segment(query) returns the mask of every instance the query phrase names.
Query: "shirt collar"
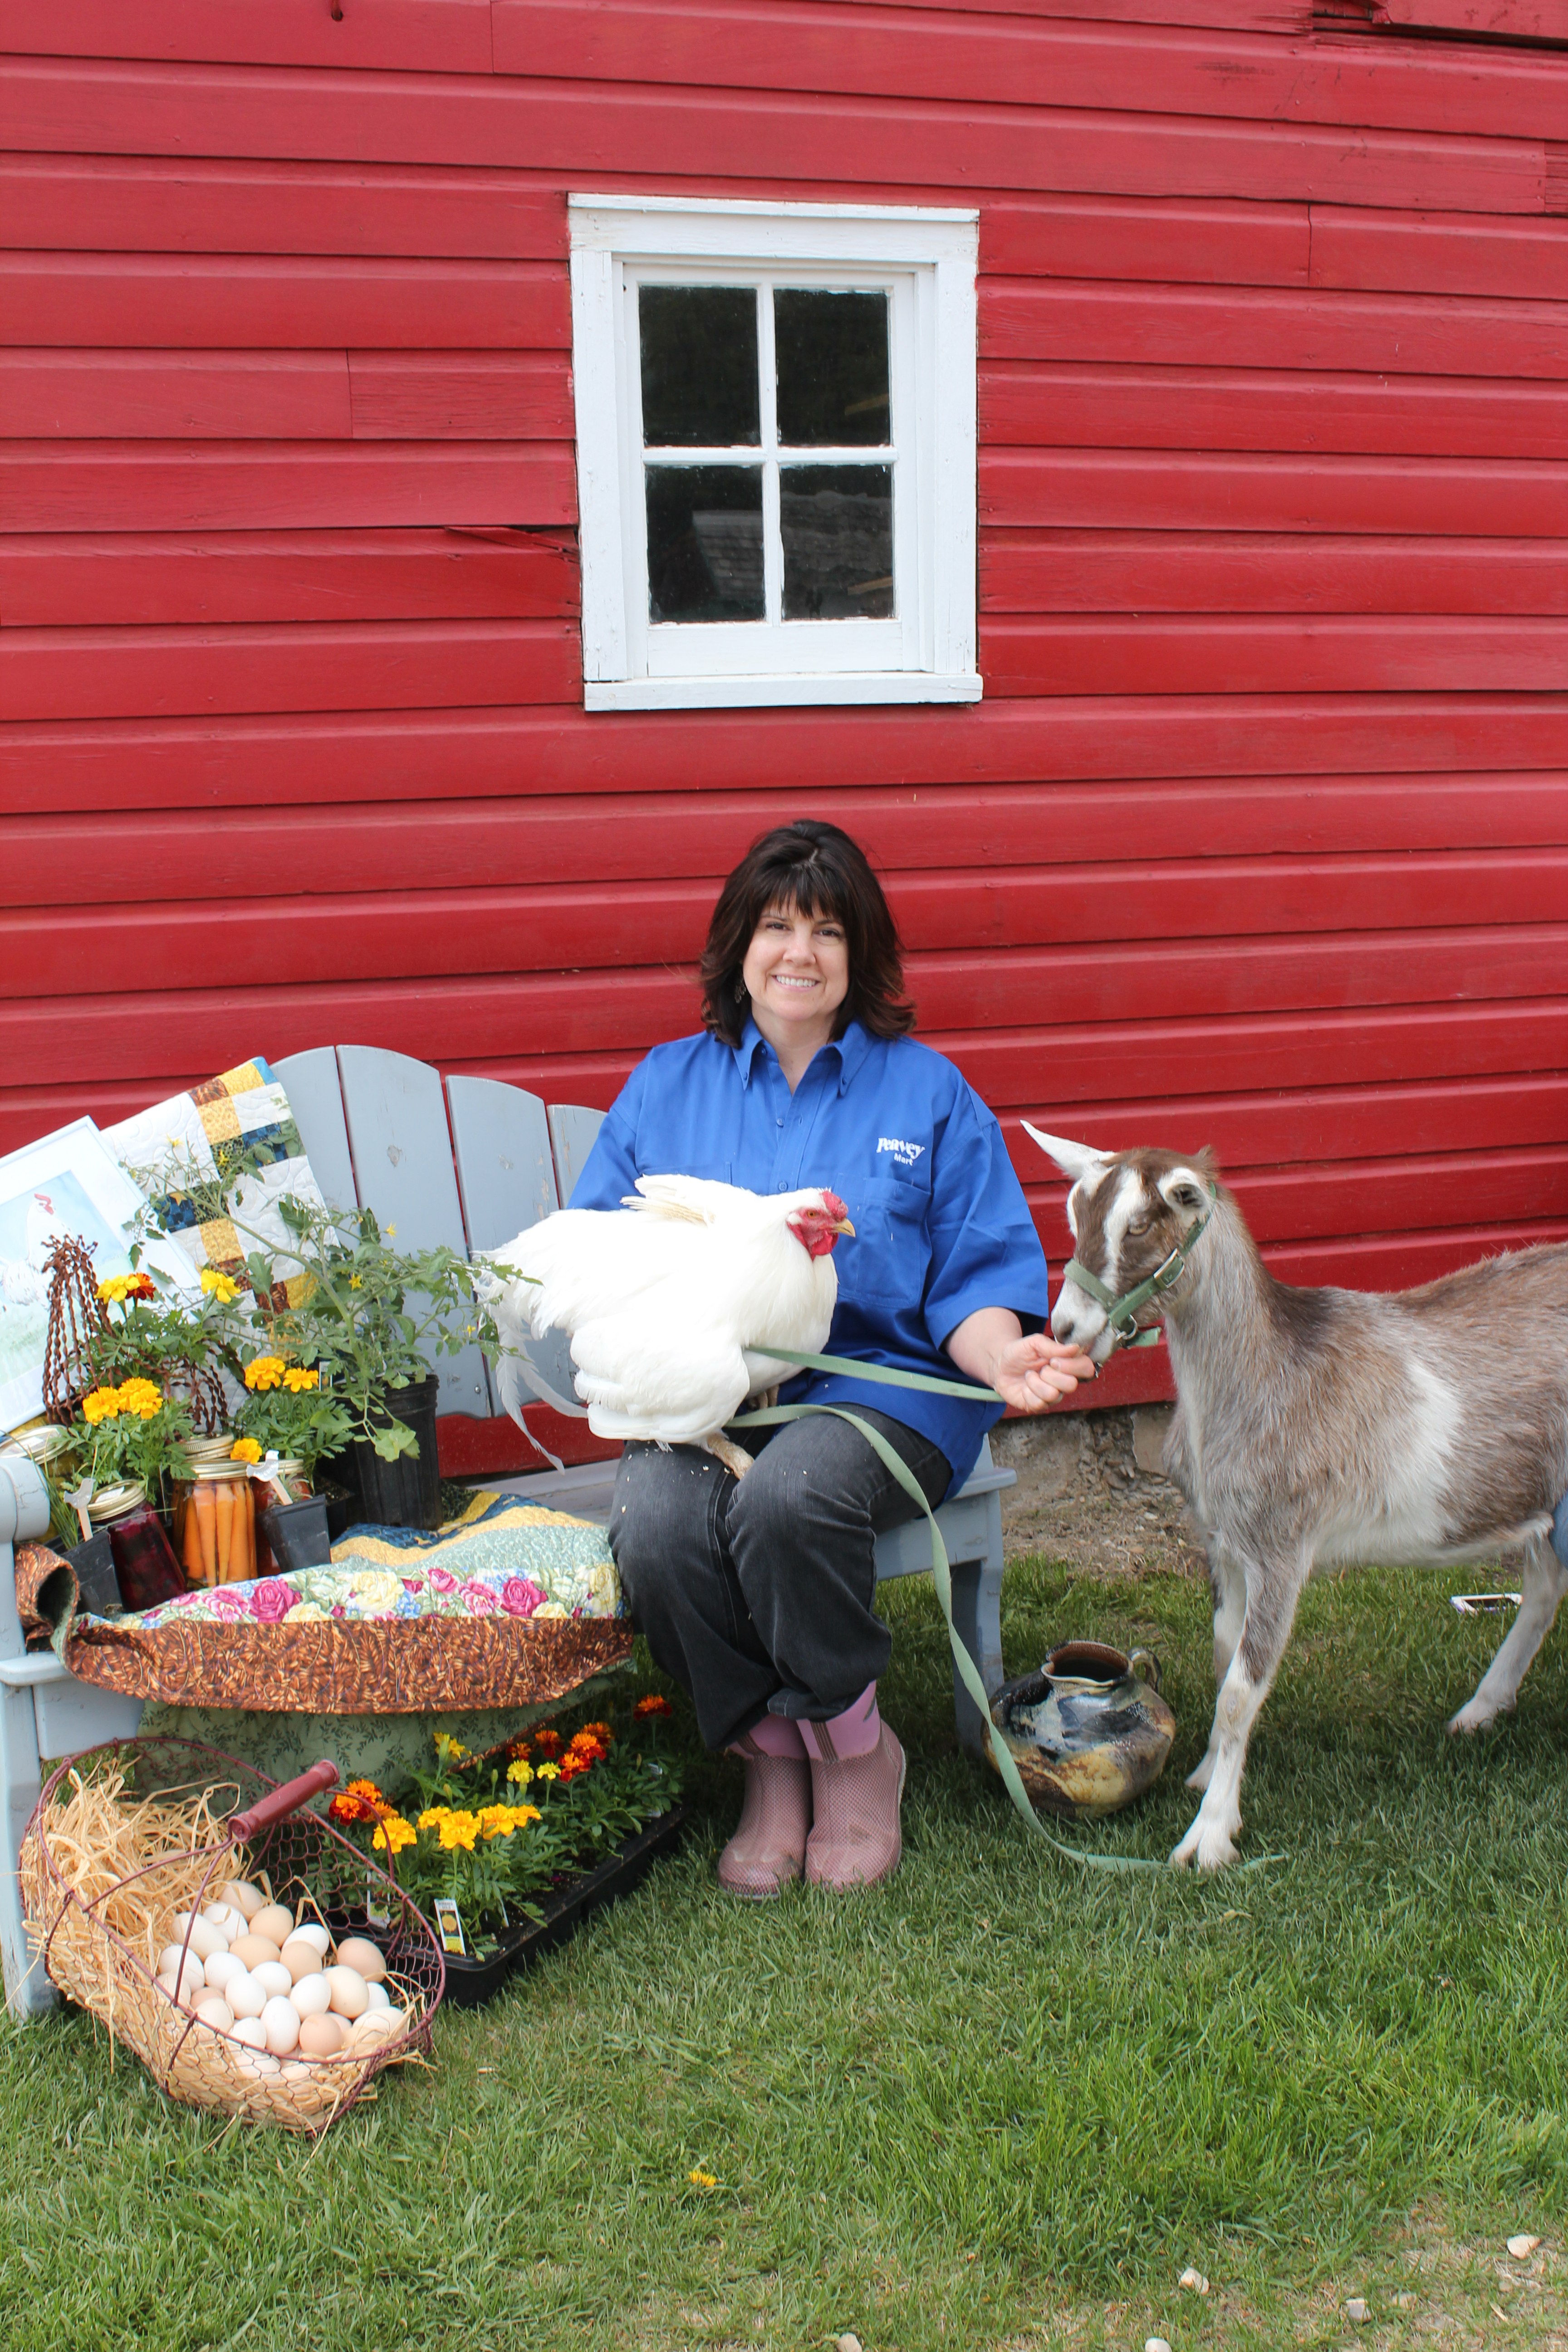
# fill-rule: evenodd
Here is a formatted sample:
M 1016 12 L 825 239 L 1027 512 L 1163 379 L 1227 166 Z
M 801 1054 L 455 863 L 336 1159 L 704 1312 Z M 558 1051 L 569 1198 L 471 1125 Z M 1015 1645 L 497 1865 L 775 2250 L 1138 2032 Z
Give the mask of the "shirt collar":
M 822 1050 L 837 1055 L 839 1062 L 838 1095 L 843 1096 L 866 1059 L 872 1041 L 859 1022 L 851 1019 L 841 1037 Z M 771 1052 L 753 1018 L 748 1014 L 740 1045 L 731 1050 L 742 1086 L 749 1087 L 752 1078 L 756 1053 L 759 1047 Z

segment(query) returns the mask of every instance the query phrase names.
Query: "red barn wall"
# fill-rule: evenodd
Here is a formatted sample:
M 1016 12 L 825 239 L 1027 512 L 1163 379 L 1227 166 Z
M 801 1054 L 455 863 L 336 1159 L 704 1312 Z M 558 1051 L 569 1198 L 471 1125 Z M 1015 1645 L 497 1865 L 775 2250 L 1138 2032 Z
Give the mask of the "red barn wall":
M 922 1025 L 1002 1114 L 1054 1261 L 1065 1255 L 1060 1194 L 1016 1125 L 1020 1113 L 1101 1143 L 1214 1144 L 1277 1268 L 1294 1279 L 1405 1284 L 1500 1246 L 1568 1233 L 1563 889 L 1568 880 L 1568 58 L 1561 50 L 1393 37 L 1353 19 L 1316 31 L 1300 0 L 1020 0 L 986 8 L 821 0 L 5 0 L 0 118 L 0 695 L 5 733 L 0 1147 L 88 1111 L 104 1121 L 248 1055 L 360 1040 L 602 1106 L 646 1047 L 695 1025 L 691 969 L 718 878 L 764 823 L 811 812 L 847 824 L 886 870 Z M 564 198 L 606 189 L 980 206 L 980 707 L 586 717 L 581 707 Z

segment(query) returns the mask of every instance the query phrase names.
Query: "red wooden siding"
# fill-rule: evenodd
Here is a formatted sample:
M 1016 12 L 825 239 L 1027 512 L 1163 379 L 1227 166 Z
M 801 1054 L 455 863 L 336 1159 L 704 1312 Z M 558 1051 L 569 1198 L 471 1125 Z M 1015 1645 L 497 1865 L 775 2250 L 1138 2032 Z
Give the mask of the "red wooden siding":
M 1017 1128 L 1021 1114 L 1101 1142 L 1214 1143 L 1277 1267 L 1298 1280 L 1417 1281 L 1493 1248 L 1568 1234 L 1568 55 L 1311 23 L 1310 0 L 390 0 L 333 16 L 314 0 L 64 0 L 48 13 L 5 0 L 0 99 L 0 1147 L 87 1110 L 106 1120 L 245 1055 L 357 1039 L 602 1104 L 645 1047 L 693 1024 L 691 970 L 718 879 L 763 824 L 812 812 L 849 824 L 888 872 L 926 1034 L 999 1109 L 1053 1258 L 1062 1257 L 1061 1187 Z M 983 705 L 974 708 L 587 717 L 581 709 L 565 196 L 602 189 L 979 206 Z M 1119 1366 L 1113 1393 L 1148 1393 L 1162 1367 Z

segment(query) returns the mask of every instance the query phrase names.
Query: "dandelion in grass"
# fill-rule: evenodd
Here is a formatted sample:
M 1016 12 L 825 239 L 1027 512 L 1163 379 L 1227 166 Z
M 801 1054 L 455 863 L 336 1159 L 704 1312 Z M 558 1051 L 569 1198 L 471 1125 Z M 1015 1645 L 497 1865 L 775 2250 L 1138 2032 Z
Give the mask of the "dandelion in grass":
M 716 2189 L 719 2185 L 717 2177 L 700 2167 L 691 2169 L 689 2174 L 689 2180 L 694 2186 L 705 2191 Z

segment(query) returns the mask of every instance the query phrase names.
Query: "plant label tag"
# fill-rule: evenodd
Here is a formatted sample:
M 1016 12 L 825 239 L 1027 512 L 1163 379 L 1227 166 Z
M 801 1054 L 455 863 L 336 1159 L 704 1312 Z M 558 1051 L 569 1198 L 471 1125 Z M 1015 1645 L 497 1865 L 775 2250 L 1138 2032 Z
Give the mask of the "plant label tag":
M 433 1908 L 444 1952 L 450 1957 L 468 1957 L 458 1903 L 451 1897 L 436 1898 Z
M 367 1874 L 366 1887 L 365 1914 L 367 1924 L 379 1928 L 389 1928 L 391 1922 L 390 1909 L 381 1896 L 382 1892 L 375 1880 Z

